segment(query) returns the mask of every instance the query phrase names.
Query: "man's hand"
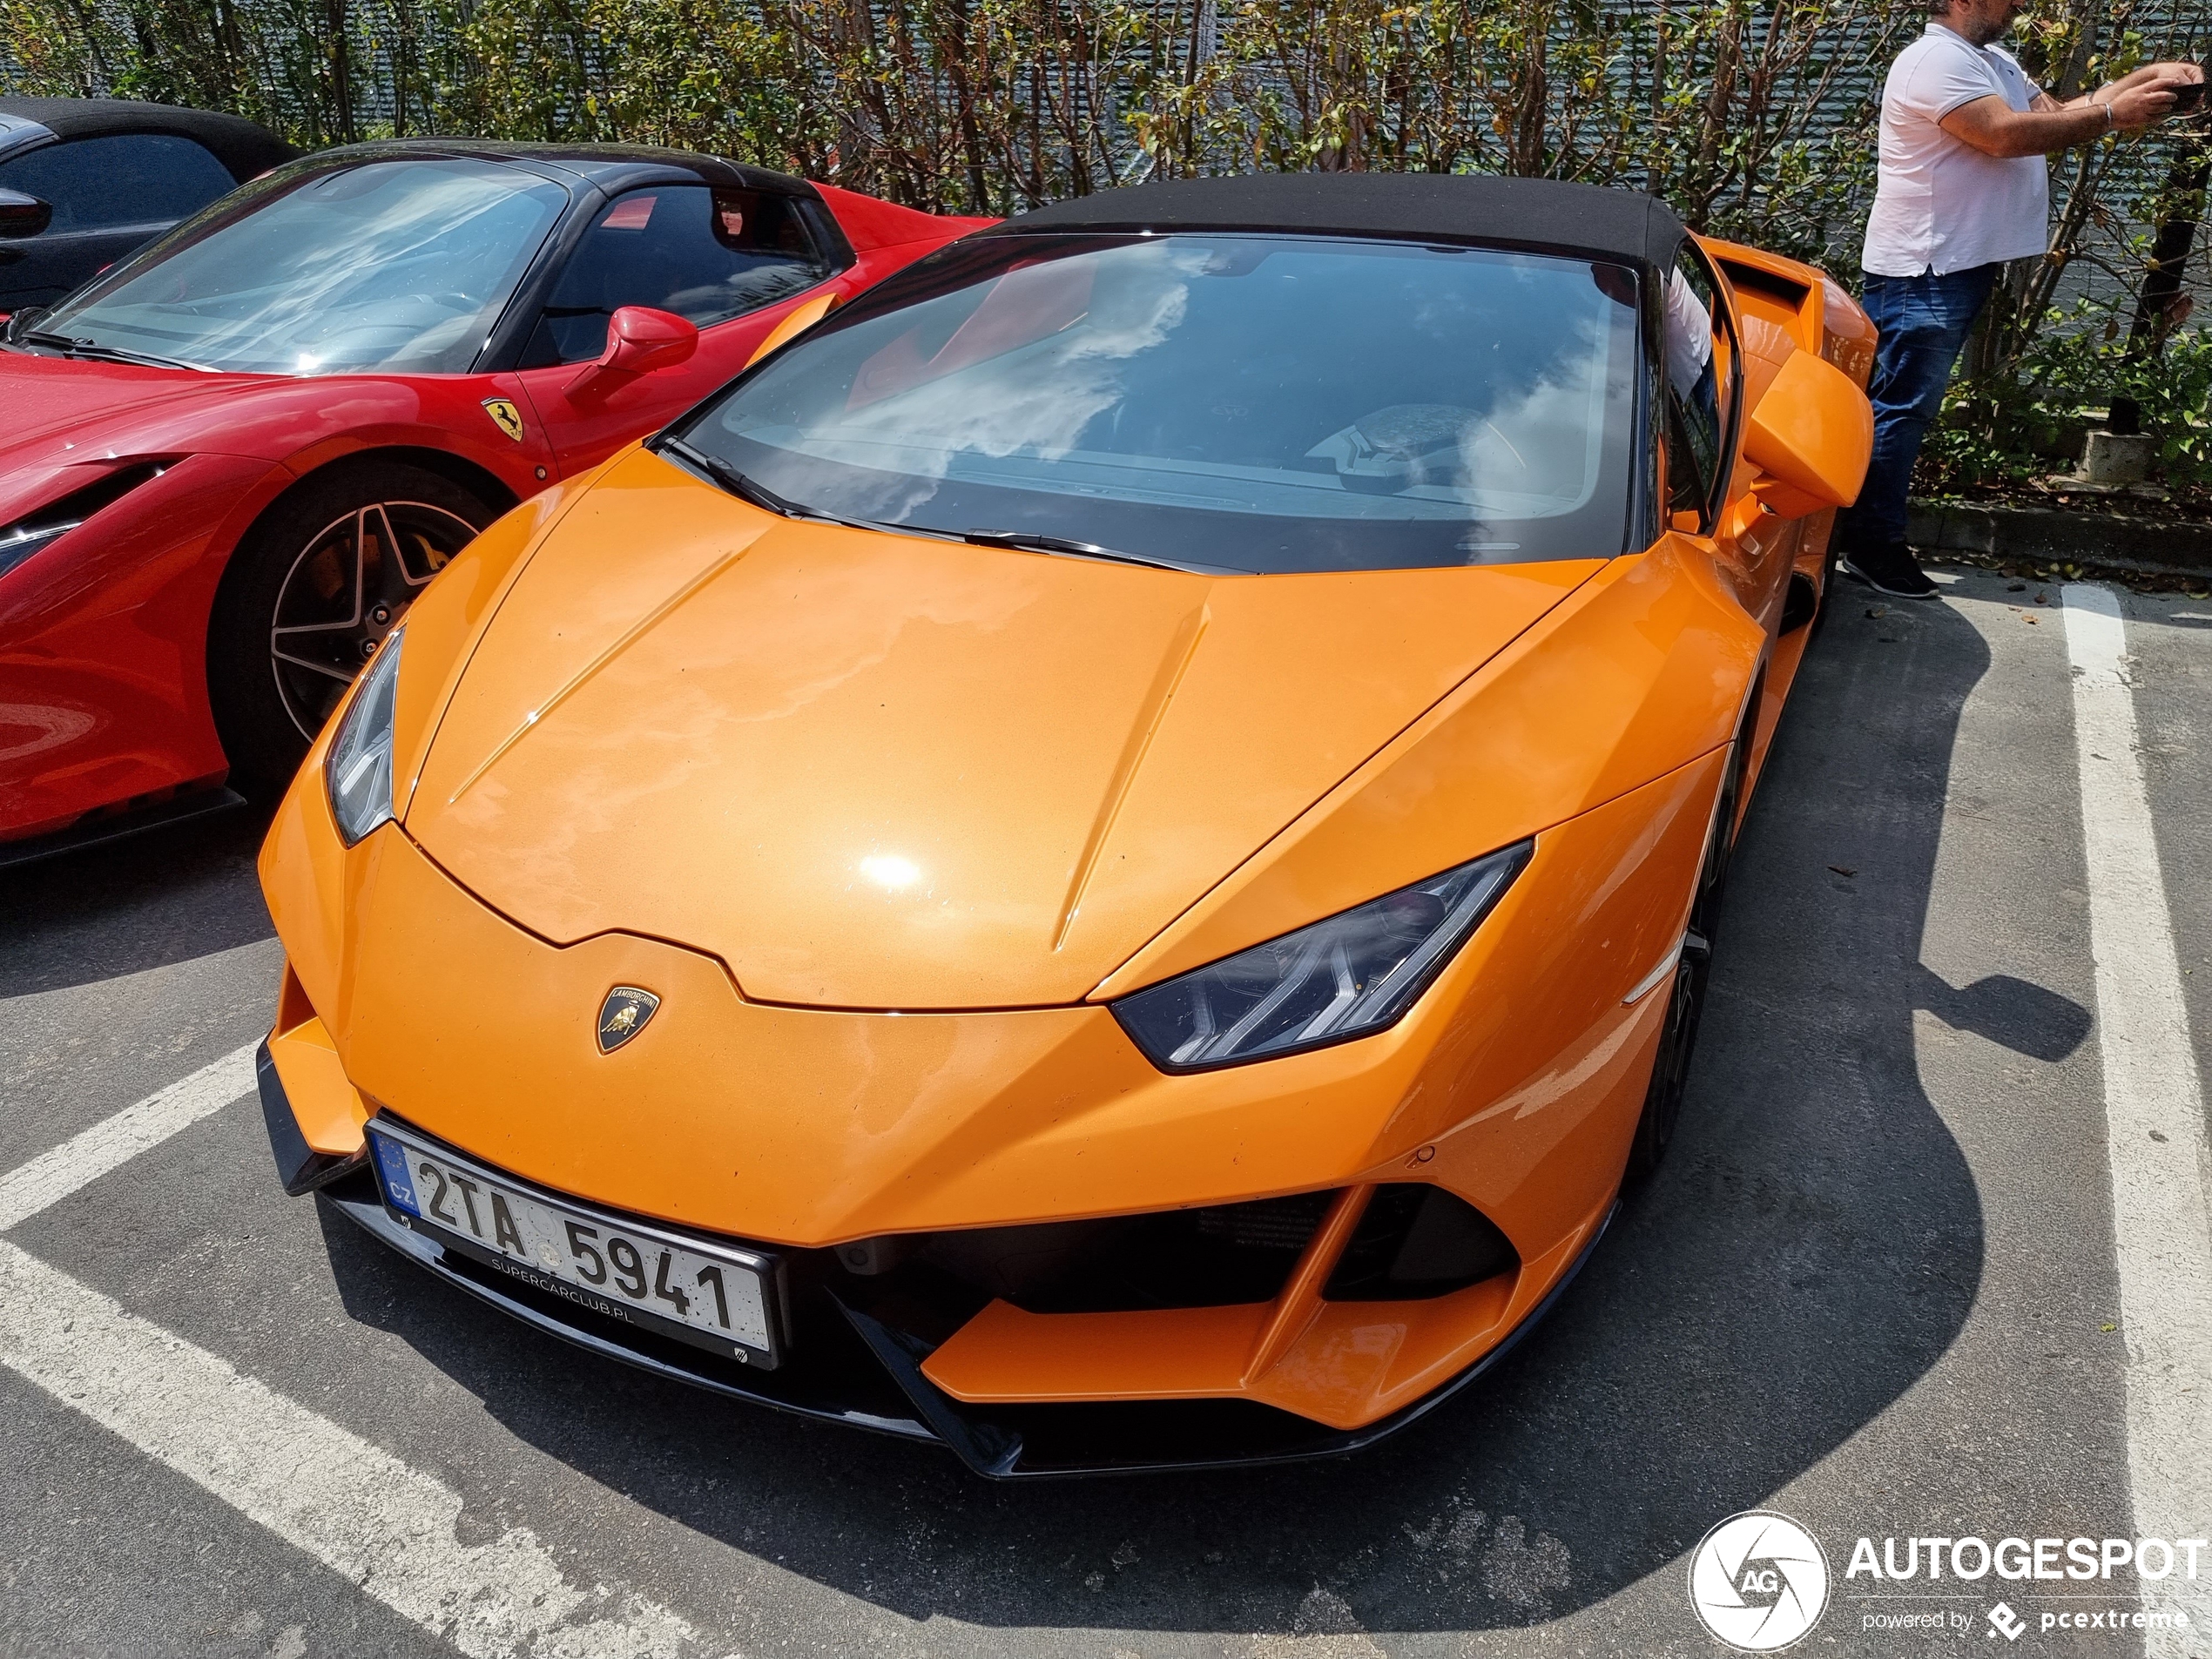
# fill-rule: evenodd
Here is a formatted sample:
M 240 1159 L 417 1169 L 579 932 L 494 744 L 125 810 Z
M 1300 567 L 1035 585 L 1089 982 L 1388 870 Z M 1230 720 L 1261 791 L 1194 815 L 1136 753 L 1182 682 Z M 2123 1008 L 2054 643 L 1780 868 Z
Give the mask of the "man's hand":
M 2176 106 L 2175 89 L 2204 81 L 2203 67 L 2194 63 L 2164 62 L 2146 65 L 2074 102 L 2078 105 L 2087 105 L 2100 100 L 2110 105 L 2114 128 L 2137 132 L 2165 118 Z
M 1940 125 L 1946 132 L 1986 154 L 2002 158 L 2047 154 L 2093 140 L 2110 131 L 2140 131 L 2167 117 L 2176 103 L 2175 87 L 2204 80 L 2203 67 L 2194 64 L 2162 63 L 2147 66 L 2063 105 L 2044 94 L 2028 111 L 2013 111 L 2001 98 L 1993 95 L 1972 101 L 1943 118 Z

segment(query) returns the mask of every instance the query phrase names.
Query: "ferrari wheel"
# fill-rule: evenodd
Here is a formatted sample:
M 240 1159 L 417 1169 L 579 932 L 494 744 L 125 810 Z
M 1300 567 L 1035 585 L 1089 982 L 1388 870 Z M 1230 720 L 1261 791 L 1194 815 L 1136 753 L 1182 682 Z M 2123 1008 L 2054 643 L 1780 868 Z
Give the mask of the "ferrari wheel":
M 283 786 L 351 682 L 401 621 L 417 593 L 496 513 L 482 501 L 436 473 L 405 463 L 368 462 L 335 464 L 280 501 L 241 543 L 226 571 L 210 624 L 209 691 L 234 779 L 266 793 Z

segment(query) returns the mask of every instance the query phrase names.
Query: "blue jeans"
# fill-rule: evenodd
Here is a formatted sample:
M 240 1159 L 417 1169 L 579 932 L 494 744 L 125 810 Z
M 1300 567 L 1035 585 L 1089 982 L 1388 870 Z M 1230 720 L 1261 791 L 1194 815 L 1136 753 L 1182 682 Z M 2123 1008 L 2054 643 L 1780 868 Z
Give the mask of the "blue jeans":
M 1941 275 L 1929 273 L 1906 278 L 1867 275 L 1862 305 L 1878 331 L 1877 359 L 1868 389 L 1875 414 L 1872 459 L 1859 498 L 1839 527 L 1843 546 L 1871 548 L 1902 543 L 1905 536 L 1907 491 L 1925 433 L 1939 413 L 1948 379 L 1976 319 L 1990 296 L 2002 266 L 1992 263 Z

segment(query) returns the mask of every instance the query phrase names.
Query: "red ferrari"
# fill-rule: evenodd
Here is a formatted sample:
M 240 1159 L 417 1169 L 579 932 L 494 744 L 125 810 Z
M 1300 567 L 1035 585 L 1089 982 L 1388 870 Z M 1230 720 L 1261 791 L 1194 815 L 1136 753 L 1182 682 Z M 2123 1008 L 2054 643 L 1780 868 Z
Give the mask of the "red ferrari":
M 736 374 L 792 312 L 853 293 L 986 220 L 943 218 L 705 156 L 659 149 L 421 142 L 354 145 L 287 165 L 232 193 L 50 309 L 17 312 L 0 346 L 0 864 L 234 800 L 225 783 L 282 783 L 347 685 L 442 563 L 502 512 L 660 425 Z

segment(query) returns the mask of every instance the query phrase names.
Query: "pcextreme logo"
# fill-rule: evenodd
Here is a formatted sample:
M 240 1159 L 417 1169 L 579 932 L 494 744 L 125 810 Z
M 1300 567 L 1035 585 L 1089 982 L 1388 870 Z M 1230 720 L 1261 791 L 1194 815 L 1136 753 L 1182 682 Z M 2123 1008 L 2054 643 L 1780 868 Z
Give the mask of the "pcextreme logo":
M 1689 1576 L 1689 1600 L 1699 1618 L 1712 1636 L 1741 1651 L 1760 1653 L 1781 1650 L 1801 1640 L 1818 1622 L 1829 1602 L 1829 1572 L 1824 1552 L 1811 1534 L 1793 1520 L 1771 1511 L 1748 1511 L 1727 1518 L 1710 1529 L 1692 1554 Z

